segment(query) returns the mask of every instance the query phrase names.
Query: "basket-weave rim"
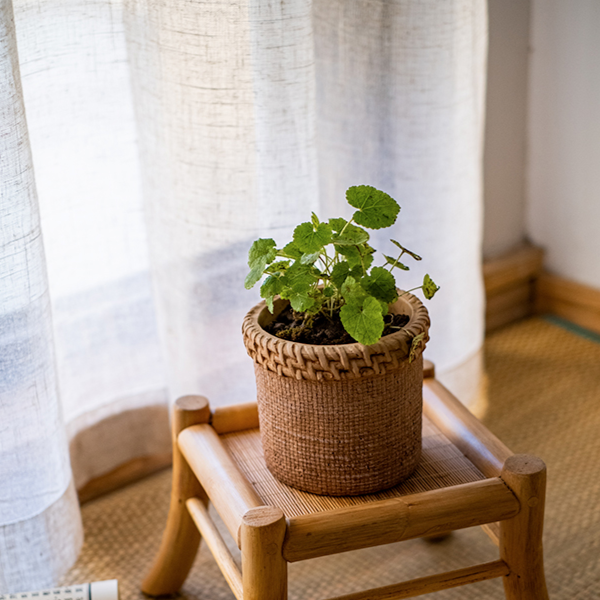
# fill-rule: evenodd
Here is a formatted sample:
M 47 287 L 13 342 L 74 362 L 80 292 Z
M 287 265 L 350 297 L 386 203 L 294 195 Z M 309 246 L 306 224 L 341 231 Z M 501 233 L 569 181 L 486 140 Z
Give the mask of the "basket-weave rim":
M 284 340 L 273 335 L 264 330 L 259 323 L 259 318 L 267 308 L 264 300 L 257 304 L 248 312 L 243 321 L 242 330 L 245 346 L 250 357 L 259 365 L 284 377 L 310 380 L 358 378 L 365 366 L 373 370 L 375 375 L 379 373 L 381 364 L 386 364 L 390 367 L 397 368 L 398 362 L 408 357 L 413 339 L 418 335 L 426 333 L 416 352 L 421 353 L 429 339 L 428 332 L 430 323 L 428 311 L 419 298 L 409 293 L 398 290 L 401 295 L 395 303 L 390 306 L 390 311 L 409 315 L 409 322 L 399 331 L 383 337 L 375 344 L 367 346 L 357 342 L 349 344 L 329 345 L 314 345 Z

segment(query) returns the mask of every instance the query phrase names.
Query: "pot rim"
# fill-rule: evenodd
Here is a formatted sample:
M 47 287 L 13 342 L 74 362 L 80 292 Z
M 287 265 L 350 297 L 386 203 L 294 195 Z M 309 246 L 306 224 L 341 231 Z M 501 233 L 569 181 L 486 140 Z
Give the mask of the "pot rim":
M 413 338 L 422 333 L 426 333 L 417 351 L 421 353 L 429 339 L 428 332 L 430 322 L 428 312 L 421 300 L 412 294 L 399 291 L 404 294 L 389 307 L 409 314 L 410 321 L 399 331 L 383 337 L 375 344 L 367 346 L 357 342 L 348 344 L 328 345 L 316 345 L 284 340 L 265 331 L 259 323 L 259 318 L 264 311 L 268 310 L 264 300 L 253 307 L 245 316 L 242 327 L 244 342 L 248 353 L 255 362 L 268 369 L 289 377 L 321 380 L 323 372 L 330 372 L 334 379 L 340 379 L 340 370 L 352 377 L 359 377 L 359 369 L 356 363 L 358 358 L 361 364 L 379 370 L 378 363 L 383 361 L 397 365 L 398 361 L 408 358 Z

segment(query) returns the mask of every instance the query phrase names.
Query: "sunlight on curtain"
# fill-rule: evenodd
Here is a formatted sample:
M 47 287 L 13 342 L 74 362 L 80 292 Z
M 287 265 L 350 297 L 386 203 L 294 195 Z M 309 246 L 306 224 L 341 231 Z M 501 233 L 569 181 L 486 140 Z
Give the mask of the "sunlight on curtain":
M 34 175 L 22 93 L 11 3 L 3 0 L 0 4 L 0 161 L 0 371 L 0 524 L 0 578 L 0 590 L 14 590 L 33 581 L 51 584 L 74 559 L 81 544 L 81 527 L 74 488 L 69 486 L 71 480 L 67 444 L 58 392 L 50 300 Z M 50 520 L 53 516 L 61 523 L 57 528 Z M 48 507 L 60 505 L 59 514 Z M 55 544 L 50 544 L 49 531 L 55 538 Z
M 207 396 L 214 405 L 250 401 L 254 396 L 253 368 L 244 351 L 240 330 L 243 316 L 258 299 L 258 291 L 248 292 L 243 288 L 249 246 L 256 237 L 272 237 L 283 243 L 290 236 L 294 226 L 318 209 L 318 195 L 314 125 L 314 69 L 310 1 L 278 3 L 262 2 L 215 3 L 198 1 L 175 8 L 167 1 L 127 0 L 126 6 L 128 38 L 143 168 L 144 189 L 148 213 L 148 228 L 162 337 L 167 358 L 169 387 L 172 397 L 197 391 Z
M 315 39 L 317 63 L 317 94 L 320 189 L 322 200 L 338 212 L 345 210 L 344 191 L 351 185 L 365 182 L 388 192 L 403 208 L 392 230 L 374 233 L 375 248 L 394 255 L 390 235 L 423 257 L 422 262 L 410 264 L 411 272 L 398 275 L 397 281 L 405 290 L 420 285 L 424 274 L 428 272 L 441 287 L 434 300 L 426 303 L 432 322 L 426 356 L 436 363 L 437 373 L 463 401 L 476 394 L 481 374 L 480 350 L 483 339 L 483 291 L 481 269 L 482 205 L 482 156 L 487 38 L 486 3 L 472 0 L 443 3 L 406 1 L 394 2 L 315 0 Z M 467 379 L 455 375 L 467 363 L 479 365 L 477 369 L 468 368 L 474 376 Z
M 481 158 L 486 32 L 485 0 L 424 1 L 242 0 L 228 2 L 153 0 L 14 0 L 20 71 L 12 29 L 2 36 L 0 60 L 12 87 L 0 89 L 0 115 L 11 134 L 0 136 L 3 191 L 0 309 L 3 368 L 1 422 L 10 424 L 0 439 L 0 477 L 19 464 L 26 481 L 18 490 L 3 489 L 0 519 L 0 590 L 42 586 L 75 557 L 80 541 L 73 485 L 64 493 L 70 477 L 65 446 L 68 437 L 76 487 L 134 458 L 169 450 L 166 403 L 181 394 L 201 393 L 215 406 L 254 399 L 253 365 L 244 352 L 240 330 L 242 317 L 258 298 L 258 290 L 243 289 L 248 248 L 255 237 L 273 237 L 282 245 L 313 210 L 325 218 L 345 213 L 344 191 L 349 185 L 372 184 L 396 197 L 403 209 L 393 235 L 425 257 L 402 282 L 409 288 L 428 271 L 443 288 L 431 303 L 432 339 L 428 352 L 441 372 L 473 374 L 454 378 L 472 387 L 482 375 L 478 360 L 483 334 L 481 267 Z M 30 426 L 53 437 L 42 458 L 49 478 L 46 493 L 22 504 L 23 491 L 36 484 L 36 465 L 13 459 Z M 56 548 L 53 566 L 42 576 L 24 548 L 31 517 L 47 524 L 44 548 Z M 10 580 L 6 557 L 33 573 L 29 580 Z M 31 417 L 32 402 L 45 417 L 44 428 Z M 48 269 L 39 235 L 36 186 Z M 375 246 L 385 252 L 388 237 L 375 236 Z M 0 0 L 4 16 L 10 13 L 10 1 Z M 58 388 L 68 433 L 61 424 Z M 68 540 L 59 546 L 59 523 Z M 4 552 L 8 542 L 20 551 Z
M 21 70 L 48 263 L 48 276 L 53 308 L 61 397 L 70 436 L 111 415 L 137 407 L 166 401 L 165 382 L 154 314 L 140 182 L 134 114 L 125 43 L 121 1 L 65 0 L 43 3 L 31 0 L 16 0 L 15 9 Z

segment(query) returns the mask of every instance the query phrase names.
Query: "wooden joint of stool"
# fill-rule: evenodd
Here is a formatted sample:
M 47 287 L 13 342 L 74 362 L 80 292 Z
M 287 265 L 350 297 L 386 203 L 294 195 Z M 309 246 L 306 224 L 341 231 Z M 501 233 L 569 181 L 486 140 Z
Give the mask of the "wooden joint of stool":
M 520 504 L 520 512 L 512 518 L 500 522 L 500 557 L 509 565 L 510 573 L 503 579 L 507 600 L 520 600 L 524 598 L 535 600 L 548 600 L 544 573 L 542 540 L 545 500 L 546 476 L 546 466 L 542 460 L 534 456 L 520 454 L 509 457 L 502 468 L 501 478 L 516 496 Z
M 240 528 L 243 517 L 250 508 L 260 507 L 263 503 L 235 463 L 229 452 L 225 449 L 213 427 L 207 424 L 200 424 L 186 429 L 179 434 L 178 441 L 179 448 L 196 477 L 201 481 L 207 494 L 236 543 L 240 546 Z
M 173 467 L 171 495 L 169 513 L 160 548 L 152 568 L 142 583 L 142 591 L 149 596 L 159 596 L 172 594 L 178 591 L 188 574 L 196 554 L 200 540 L 200 535 L 188 512 L 185 503 L 190 497 L 196 497 L 207 503 L 209 499 L 178 448 L 177 439 L 180 432 L 196 424 L 209 422 L 210 416 L 209 400 L 202 396 L 185 396 L 178 399 L 173 406 L 172 415 Z
M 244 514 L 240 531 L 242 562 L 243 600 L 287 600 L 287 563 L 283 556 L 282 548 L 287 528 L 286 518 L 279 507 L 265 506 L 260 506 L 249 510 Z

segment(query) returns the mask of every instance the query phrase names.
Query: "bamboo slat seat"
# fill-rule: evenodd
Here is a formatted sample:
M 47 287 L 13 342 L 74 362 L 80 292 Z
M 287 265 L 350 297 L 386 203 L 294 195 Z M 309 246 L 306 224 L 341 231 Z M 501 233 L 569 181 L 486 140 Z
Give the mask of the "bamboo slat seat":
M 421 462 L 411 477 L 395 487 L 378 493 L 361 496 L 335 497 L 323 496 L 301 491 L 279 482 L 266 467 L 258 428 L 221 435 L 222 443 L 230 453 L 239 469 L 251 484 L 265 505 L 279 506 L 287 518 L 335 509 L 368 504 L 376 500 L 382 500 L 483 480 L 485 476 L 441 433 L 429 419 L 423 418 L 423 446 Z

